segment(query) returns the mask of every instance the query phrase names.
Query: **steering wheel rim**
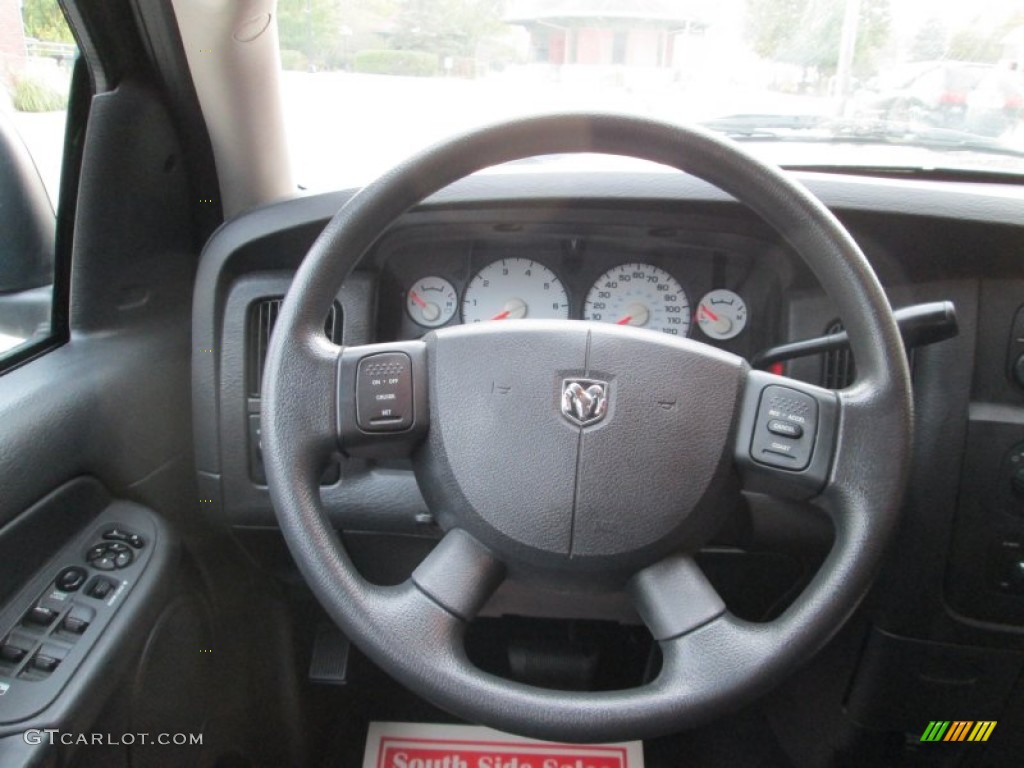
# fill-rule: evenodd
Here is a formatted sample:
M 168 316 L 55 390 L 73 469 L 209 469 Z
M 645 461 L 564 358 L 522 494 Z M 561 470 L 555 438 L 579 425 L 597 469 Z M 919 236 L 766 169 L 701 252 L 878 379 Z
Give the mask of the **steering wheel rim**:
M 656 736 L 707 721 L 768 689 L 825 643 L 856 607 L 870 585 L 895 525 L 910 460 L 912 412 L 909 373 L 902 342 L 886 297 L 867 260 L 836 218 L 797 182 L 707 131 L 614 114 L 572 114 L 529 118 L 475 131 L 424 151 L 363 189 L 337 213 L 308 252 L 284 301 L 268 351 L 262 410 L 264 457 L 271 497 L 286 541 L 304 577 L 329 614 L 358 646 L 393 676 L 434 703 L 466 719 L 541 738 L 583 742 Z M 721 187 L 766 220 L 808 264 L 838 308 L 858 364 L 858 380 L 850 389 L 828 395 L 783 377 L 748 379 L 745 387 L 779 384 L 835 403 L 834 432 L 825 482 L 812 501 L 831 516 L 836 530 L 834 548 L 810 584 L 782 615 L 767 624 L 746 623 L 730 615 L 689 557 L 669 555 L 634 576 L 628 586 L 662 650 L 663 668 L 655 681 L 629 690 L 579 693 L 539 689 L 481 672 L 469 662 L 460 642 L 466 625 L 504 575 L 504 566 L 490 546 L 455 526 L 407 583 L 385 589 L 360 578 L 323 513 L 317 483 L 325 458 L 338 449 L 340 358 L 344 353 L 324 338 L 321 323 L 345 277 L 391 222 L 432 194 L 479 169 L 535 155 L 590 152 L 625 155 L 669 165 Z M 669 605 L 667 597 L 680 588 L 689 591 L 685 606 Z

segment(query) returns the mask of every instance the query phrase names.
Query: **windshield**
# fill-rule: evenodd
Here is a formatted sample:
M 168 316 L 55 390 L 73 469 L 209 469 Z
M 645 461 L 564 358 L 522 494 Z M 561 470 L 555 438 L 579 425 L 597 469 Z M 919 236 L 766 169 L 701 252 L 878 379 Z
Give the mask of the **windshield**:
M 551 110 L 584 109 L 614 110 L 683 123 L 700 123 L 740 141 L 770 161 L 792 167 L 955 170 L 1024 175 L 1024 0 L 532 0 L 277 0 L 285 108 L 291 155 L 300 185 L 322 189 L 363 184 L 413 152 L 460 131 L 505 118 Z

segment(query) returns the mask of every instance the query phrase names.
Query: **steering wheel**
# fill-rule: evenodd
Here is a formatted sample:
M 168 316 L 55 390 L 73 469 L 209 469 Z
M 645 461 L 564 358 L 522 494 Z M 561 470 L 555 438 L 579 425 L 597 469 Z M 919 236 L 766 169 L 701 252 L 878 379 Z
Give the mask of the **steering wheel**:
M 910 459 L 912 408 L 907 360 L 890 306 L 865 256 L 834 216 L 798 183 L 707 131 L 617 115 L 571 113 L 518 120 L 469 133 L 425 151 L 364 188 L 337 213 L 309 250 L 284 301 L 268 351 L 262 414 L 264 456 L 270 492 L 283 535 L 304 577 L 333 620 L 369 657 L 410 689 L 464 719 L 539 738 L 580 742 L 651 737 L 693 726 L 741 705 L 780 681 L 839 629 L 868 590 L 895 525 Z M 322 323 L 345 277 L 394 219 L 438 190 L 484 167 L 538 155 L 578 152 L 625 155 L 669 165 L 719 186 L 764 218 L 809 265 L 838 309 L 857 362 L 857 381 L 840 392 L 751 369 L 743 358 L 685 338 L 592 322 L 521 320 L 440 328 L 415 341 L 340 348 L 326 340 Z M 505 577 L 572 589 L 625 590 L 660 647 L 664 662 L 655 680 L 635 688 L 599 692 L 558 691 L 525 685 L 485 673 L 469 661 L 462 645 L 465 628 Z M 722 521 L 721 493 L 739 475 L 744 488 L 808 500 L 832 517 L 835 544 L 815 577 L 783 614 L 766 624 L 742 621 L 731 614 L 691 556 Z M 339 449 L 353 455 L 411 455 L 420 488 L 445 536 L 403 585 L 371 585 L 358 574 L 324 514 L 317 485 L 324 465 Z

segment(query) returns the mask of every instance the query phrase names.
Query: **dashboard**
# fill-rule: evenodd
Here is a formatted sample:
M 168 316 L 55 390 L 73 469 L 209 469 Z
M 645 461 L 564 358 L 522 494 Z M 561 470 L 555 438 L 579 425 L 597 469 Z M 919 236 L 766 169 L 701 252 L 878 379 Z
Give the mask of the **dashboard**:
M 836 309 L 791 247 L 758 218 L 719 190 L 680 174 L 540 174 L 470 177 L 404 215 L 380 238 L 342 287 L 324 330 L 339 345 L 417 339 L 436 327 L 548 316 L 626 323 L 707 343 L 750 359 L 769 347 L 822 335 L 837 323 Z M 1024 444 L 1024 386 L 1013 377 L 1014 332 L 1024 293 L 1019 264 L 1024 248 L 1024 194 L 1015 186 L 805 174 L 798 177 L 836 213 L 869 257 L 895 308 L 923 302 L 953 301 L 959 317 L 960 335 L 913 352 L 916 455 L 896 578 L 886 588 L 891 632 L 925 632 L 946 642 L 975 642 L 968 624 L 951 617 L 951 610 L 999 626 L 1024 627 L 1024 583 L 1016 580 L 1016 554 L 1024 550 L 1024 497 L 1012 487 L 1013 459 Z M 222 227 L 206 246 L 197 276 L 193 312 L 193 394 L 197 479 L 204 512 L 255 536 L 288 567 L 260 461 L 261 366 L 273 320 L 294 273 L 324 225 L 353 193 L 341 192 L 286 201 L 244 215 Z M 322 478 L 321 496 L 331 521 L 346 537 L 353 557 L 382 583 L 399 580 L 438 535 L 409 463 L 339 456 Z M 716 543 L 722 567 L 706 566 L 717 578 L 736 580 L 730 604 L 755 617 L 782 604 L 778 595 L 829 552 L 829 524 L 751 497 L 737 506 L 734 521 Z M 853 381 L 854 360 L 815 355 L 785 362 L 785 375 L 837 389 Z M 764 554 L 757 590 L 741 577 L 756 552 L 793 535 L 799 542 L 784 556 Z M 615 616 L 616 608 L 558 604 L 557 615 Z M 509 610 L 540 610 L 512 599 Z M 746 552 L 740 566 L 727 553 Z
M 899 532 L 868 606 L 861 667 L 847 687 L 850 717 L 876 728 L 916 729 L 924 707 L 955 703 L 966 690 L 983 701 L 1003 701 L 1024 660 L 1024 488 L 1018 464 L 1024 459 L 1024 228 L 1024 190 L 1012 185 L 806 173 L 796 175 L 841 220 L 871 262 L 894 308 L 947 300 L 956 306 L 959 335 L 912 351 L 915 450 Z M 444 326 L 518 318 L 556 317 L 629 324 L 710 344 L 749 359 L 768 348 L 818 336 L 837 327 L 837 310 L 787 242 L 726 194 L 683 174 L 636 173 L 538 174 L 470 177 L 405 214 L 380 238 L 341 287 L 324 331 L 340 345 L 414 339 Z M 277 527 L 260 457 L 261 367 L 274 318 L 299 264 L 329 219 L 354 193 L 342 192 L 290 200 L 250 212 L 224 225 L 206 245 L 195 282 L 192 344 L 194 446 L 201 511 L 228 525 L 255 560 L 285 579 L 297 577 Z M 757 621 L 779 615 L 830 551 L 833 527 L 825 516 L 757 494 L 738 494 L 728 522 L 696 557 L 735 615 Z M 339 455 L 320 480 L 322 505 L 358 569 L 375 584 L 400 583 L 440 536 L 408 460 L 371 460 Z M 542 595 L 508 581 L 489 602 L 485 614 L 635 621 L 629 602 L 614 596 Z M 855 381 L 856 363 L 848 353 L 831 352 L 785 361 L 783 374 L 837 389 Z M 919 705 L 893 710 L 891 686 L 913 692 Z M 920 658 L 929 658 L 928 672 L 916 672 Z

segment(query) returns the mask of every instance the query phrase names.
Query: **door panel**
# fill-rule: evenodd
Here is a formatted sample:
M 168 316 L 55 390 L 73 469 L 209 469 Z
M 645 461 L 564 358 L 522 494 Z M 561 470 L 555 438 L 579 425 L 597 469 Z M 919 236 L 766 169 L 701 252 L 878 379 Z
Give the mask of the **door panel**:
M 191 451 L 189 376 L 191 284 L 196 260 L 187 179 L 171 117 L 154 90 L 140 83 L 123 80 L 116 89 L 92 99 L 84 141 L 68 282 L 70 288 L 68 341 L 0 375 L 0 643 L 13 647 L 0 664 L 0 766 L 77 760 L 68 749 L 25 743 L 24 731 L 35 727 L 85 733 L 139 667 L 153 627 L 183 591 L 196 590 L 183 565 L 178 530 L 194 530 L 198 507 Z M 82 568 L 85 581 L 73 589 L 63 590 L 54 580 L 69 567 Z M 141 536 L 141 549 L 108 537 L 115 528 Z M 108 579 L 109 594 L 97 596 L 88 592 L 99 579 Z M 92 550 L 113 545 L 106 560 Z M 49 670 L 51 653 L 61 657 Z

